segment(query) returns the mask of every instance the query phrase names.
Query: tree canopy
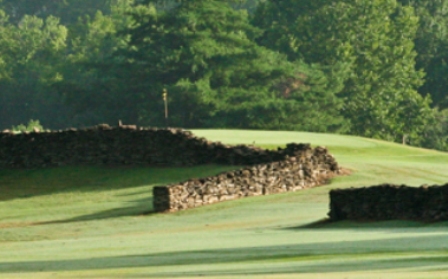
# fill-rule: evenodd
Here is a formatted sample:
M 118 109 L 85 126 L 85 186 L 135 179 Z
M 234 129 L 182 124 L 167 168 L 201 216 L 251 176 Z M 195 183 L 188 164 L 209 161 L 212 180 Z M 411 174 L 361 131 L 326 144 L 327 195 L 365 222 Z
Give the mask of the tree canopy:
M 162 92 L 168 91 L 169 125 L 188 128 L 244 128 L 346 133 L 447 150 L 448 68 L 447 0 L 424 1 L 408 0 L 314 0 L 106 0 L 24 1 L 0 0 L 0 128 L 5 129 L 36 119 L 46 127 L 89 126 L 101 122 L 114 123 L 120 119 L 124 122 L 155 126 L 166 126 Z
M 314 108 L 319 98 L 326 99 L 322 104 L 333 104 L 336 108 L 338 102 L 330 90 L 317 94 L 321 89 L 308 88 L 307 83 L 325 83 L 328 79 L 323 72 L 316 69 L 310 70 L 302 63 L 292 63 L 287 61 L 283 55 L 269 50 L 256 44 L 254 40 L 262 31 L 251 25 L 246 11 L 233 9 L 226 1 L 195 0 L 182 2 L 170 10 L 145 14 L 133 14 L 137 24 L 129 33 L 131 38 L 130 45 L 133 51 L 126 54 L 138 73 L 146 76 L 146 86 L 142 89 L 153 93 L 145 107 L 161 106 L 154 102 L 164 87 L 169 88 L 172 116 L 172 121 L 178 125 L 188 127 L 224 127 L 285 129 L 303 127 L 311 124 L 303 123 L 307 113 Z M 312 124 L 325 131 L 327 126 L 337 130 L 338 122 L 342 122 L 337 109 L 329 109 L 321 113 L 321 119 L 333 120 Z M 304 84 L 295 88 L 291 88 L 287 96 L 276 87 L 288 81 Z M 153 114 L 147 114 L 148 122 L 155 121 L 162 122 Z M 316 121 L 311 116 L 309 122 Z M 312 104 L 306 102 L 313 99 Z
M 412 135 L 416 137 L 426 124 L 425 119 L 429 111 L 428 105 L 431 100 L 422 98 L 416 90 L 423 84 L 423 72 L 415 70 L 415 58 L 417 54 L 413 48 L 413 42 L 418 26 L 418 18 L 414 15 L 413 8 L 400 6 L 395 0 L 362 1 L 358 0 L 330 1 L 267 1 L 263 3 L 254 18 L 255 23 L 266 30 L 259 42 L 272 49 L 287 53 L 290 60 L 302 60 L 309 63 L 318 63 L 329 66 L 344 62 L 349 72 L 340 95 L 344 101 L 343 115 L 351 121 L 350 133 L 397 141 L 405 135 Z

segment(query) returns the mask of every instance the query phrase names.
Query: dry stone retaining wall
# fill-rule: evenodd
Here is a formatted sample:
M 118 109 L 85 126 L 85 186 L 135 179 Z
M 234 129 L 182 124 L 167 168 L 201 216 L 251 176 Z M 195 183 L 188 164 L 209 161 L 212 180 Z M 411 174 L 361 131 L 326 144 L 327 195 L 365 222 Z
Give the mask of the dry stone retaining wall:
M 330 220 L 336 221 L 345 220 L 372 221 L 391 220 L 406 220 L 437 221 L 448 220 L 448 184 L 440 186 L 431 186 L 411 187 L 404 185 L 383 184 L 376 186 L 360 188 L 340 189 L 330 191 L 330 210 L 329 214 Z

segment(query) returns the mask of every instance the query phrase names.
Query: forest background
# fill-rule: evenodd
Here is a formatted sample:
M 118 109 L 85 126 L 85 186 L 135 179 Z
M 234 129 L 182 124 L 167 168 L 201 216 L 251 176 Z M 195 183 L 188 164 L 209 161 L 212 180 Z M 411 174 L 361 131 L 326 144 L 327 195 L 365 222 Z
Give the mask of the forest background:
M 169 126 L 188 128 L 228 128 L 307 131 L 352 134 L 448 151 L 448 0 L 188 0 L 32 0 L 0 0 L 0 129 L 7 129 L 34 119 L 47 128 L 83 127 L 103 123 L 126 123 L 150 126 L 165 126 L 163 90 L 168 90 Z

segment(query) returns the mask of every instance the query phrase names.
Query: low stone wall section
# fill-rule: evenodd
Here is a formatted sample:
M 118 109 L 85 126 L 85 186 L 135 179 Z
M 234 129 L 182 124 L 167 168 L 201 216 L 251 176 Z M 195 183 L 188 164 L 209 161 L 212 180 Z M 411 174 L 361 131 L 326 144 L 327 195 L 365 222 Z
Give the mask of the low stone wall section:
M 329 216 L 332 221 L 348 220 L 365 221 L 403 220 L 430 221 L 428 222 L 448 220 L 448 184 L 440 186 L 430 186 L 412 187 L 404 185 L 384 184 L 370 187 L 330 190 L 330 209 Z
M 139 127 L 132 125 L 112 127 L 102 124 L 94 127 L 83 129 L 71 129 L 58 131 L 15 134 L 8 132 L 0 133 L 0 168 L 35 168 L 70 165 L 140 165 L 163 166 L 191 166 L 204 164 L 251 165 L 283 160 L 294 153 L 296 149 L 306 148 L 307 145 L 294 144 L 284 149 L 272 150 L 266 150 L 246 145 L 231 146 L 216 142 L 210 142 L 205 139 L 194 136 L 191 132 L 179 129 L 163 129 Z M 332 168 L 338 169 L 335 161 Z
M 90 128 L 43 132 L 35 131 L 30 133 L 14 134 L 8 131 L 0 132 L 0 168 L 36 168 L 71 165 L 138 165 L 161 166 L 192 166 L 206 164 L 217 164 L 241 166 L 246 168 L 201 179 L 195 179 L 172 185 L 155 187 L 153 200 L 155 211 L 175 211 L 243 197 L 299 190 L 323 184 L 332 176 L 339 173 L 340 169 L 334 157 L 324 147 L 311 148 L 309 144 L 289 144 L 284 148 L 269 150 L 243 145 L 231 146 L 216 142 L 211 142 L 194 136 L 191 132 L 179 129 L 163 129 L 139 127 L 132 125 L 120 125 L 114 128 L 104 123 Z
M 328 153 L 327 149 L 322 147 L 312 148 L 308 145 L 289 145 L 288 148 L 292 150 L 295 146 L 294 152 L 290 152 L 291 156 L 281 161 L 264 164 L 255 165 L 238 170 L 224 173 L 218 175 L 200 179 L 194 179 L 183 182 L 165 186 L 158 186 L 153 189 L 154 210 L 158 212 L 172 212 L 205 205 L 223 201 L 232 200 L 245 197 L 265 195 L 300 190 L 317 186 L 326 183 L 329 178 L 339 173 L 339 169 L 336 162 L 333 157 Z

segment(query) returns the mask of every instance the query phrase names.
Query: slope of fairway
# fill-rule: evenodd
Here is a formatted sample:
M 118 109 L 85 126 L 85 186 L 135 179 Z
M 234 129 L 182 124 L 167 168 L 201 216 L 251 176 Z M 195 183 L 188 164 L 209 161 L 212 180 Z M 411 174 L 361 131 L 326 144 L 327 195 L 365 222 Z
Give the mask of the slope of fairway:
M 446 223 L 427 224 L 399 221 L 361 224 L 346 222 L 325 225 L 319 223 L 328 213 L 328 191 L 333 188 L 356 187 L 388 182 L 415 185 L 448 183 L 448 154 L 369 139 L 337 135 L 291 132 L 222 130 L 196 130 L 196 135 L 231 144 L 253 144 L 271 148 L 291 142 L 303 142 L 327 146 L 342 166 L 353 170 L 353 175 L 335 178 L 331 184 L 306 191 L 243 199 L 213 205 L 172 214 L 152 214 L 152 186 L 208 175 L 235 168 L 231 166 L 204 166 L 192 168 L 146 168 L 67 167 L 41 170 L 0 170 L 0 269 L 0 278 L 253 278 L 448 278 L 448 232 Z

